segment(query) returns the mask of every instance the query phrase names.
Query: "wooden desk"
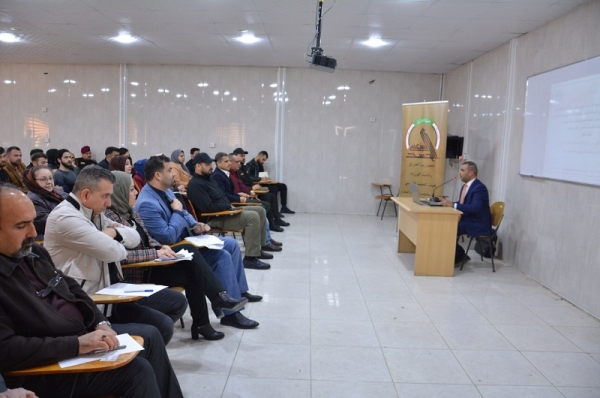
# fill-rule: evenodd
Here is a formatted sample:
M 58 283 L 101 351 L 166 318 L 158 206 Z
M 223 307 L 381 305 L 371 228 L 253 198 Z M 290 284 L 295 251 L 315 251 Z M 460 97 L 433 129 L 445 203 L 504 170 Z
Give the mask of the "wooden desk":
M 432 207 L 414 203 L 411 197 L 392 197 L 393 202 L 399 205 L 398 224 L 398 253 L 415 253 L 414 274 L 418 276 L 454 276 L 454 258 L 456 246 L 458 221 L 462 212 L 449 207 Z
M 131 352 L 132 353 L 121 354 L 116 361 L 100 361 L 98 360 L 66 368 L 62 368 L 56 363 L 48 365 L 25 369 L 12 371 L 6 373 L 6 376 L 14 377 L 23 376 L 48 375 L 57 374 L 80 373 L 98 372 L 111 370 L 119 368 L 131 362 L 137 355 L 139 351 Z M 131 336 L 134 340 L 143 346 L 144 342 L 143 338 L 139 336 Z
M 255 190 L 252 190 L 251 193 L 258 194 L 264 194 L 269 193 L 269 190 L 267 189 L 259 189 Z
M 273 180 L 268 180 L 264 181 L 259 181 L 258 184 L 261 185 L 271 185 L 278 184 L 278 182 Z

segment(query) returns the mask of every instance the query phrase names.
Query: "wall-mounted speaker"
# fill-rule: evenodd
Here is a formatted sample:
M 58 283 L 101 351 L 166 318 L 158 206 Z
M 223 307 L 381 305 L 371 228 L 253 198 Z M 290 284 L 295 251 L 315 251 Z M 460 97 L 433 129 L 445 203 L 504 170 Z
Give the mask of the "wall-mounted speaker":
M 463 155 L 463 149 L 464 137 L 456 136 L 447 136 L 446 153 L 446 159 L 456 159 Z

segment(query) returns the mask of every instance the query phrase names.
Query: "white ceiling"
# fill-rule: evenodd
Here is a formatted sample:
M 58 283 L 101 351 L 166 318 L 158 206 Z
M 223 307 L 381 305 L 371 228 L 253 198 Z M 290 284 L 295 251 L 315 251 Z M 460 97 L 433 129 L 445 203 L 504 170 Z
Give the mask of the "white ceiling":
M 24 39 L 18 43 L 0 43 L 0 62 L 31 63 L 127 64 L 170 64 L 307 67 L 304 55 L 315 34 L 314 28 L 317 0 L 0 0 L 0 32 L 14 32 Z M 436 73 L 445 73 L 507 42 L 511 39 L 546 24 L 587 0 L 339 0 L 323 18 L 322 47 L 327 55 L 338 59 L 338 69 L 348 69 Z M 257 44 L 245 45 L 231 39 L 247 29 L 263 40 Z M 142 40 L 128 45 L 118 44 L 109 38 L 128 31 Z M 359 42 L 378 36 L 392 44 L 378 49 L 369 48 Z M 335 4 L 334 0 L 324 0 L 324 11 Z

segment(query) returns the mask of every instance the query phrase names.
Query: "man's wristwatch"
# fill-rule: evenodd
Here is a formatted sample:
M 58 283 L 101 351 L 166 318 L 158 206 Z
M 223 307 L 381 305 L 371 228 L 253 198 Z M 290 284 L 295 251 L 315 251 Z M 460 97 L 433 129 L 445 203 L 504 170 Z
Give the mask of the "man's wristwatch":
M 106 326 L 111 327 L 111 323 L 110 322 L 106 320 L 107 321 L 102 321 L 97 324 L 95 328 L 97 329 L 99 326 L 104 325 L 108 325 Z

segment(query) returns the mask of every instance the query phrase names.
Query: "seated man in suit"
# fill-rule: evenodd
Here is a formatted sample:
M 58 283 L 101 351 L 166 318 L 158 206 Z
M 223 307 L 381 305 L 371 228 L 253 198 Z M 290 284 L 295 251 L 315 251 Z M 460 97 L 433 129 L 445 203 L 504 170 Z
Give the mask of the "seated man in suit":
M 117 334 L 128 333 L 141 336 L 144 340 L 144 349 L 128 364 L 112 371 L 40 376 L 5 377 L 8 388 L 22 387 L 34 391 L 42 397 L 80 397 L 114 395 L 125 397 L 183 397 L 182 393 L 168 358 L 161 336 L 153 326 L 139 324 L 111 325 L 76 281 L 57 270 L 45 248 L 33 242 L 37 233 L 33 224 L 36 214 L 33 203 L 15 187 L 0 184 L 0 372 L 4 374 L 11 371 L 50 364 L 98 349 L 112 349 L 118 344 Z
M 106 148 L 105 153 L 105 158 L 99 162 L 98 163 L 97 165 L 103 168 L 108 169 L 109 169 L 109 164 L 113 157 L 118 156 L 119 156 L 120 152 L 119 153 L 119 148 L 112 146 L 110 146 Z
M 254 177 L 258 177 L 260 172 L 264 172 L 264 164 L 268 158 L 268 153 L 263 150 L 258 153 L 255 158 L 248 162 L 247 167 L 248 173 Z M 281 209 L 280 213 L 293 214 L 296 213 L 287 207 L 287 185 L 283 183 L 279 182 L 276 184 L 269 184 L 268 187 L 269 191 L 275 194 L 279 193 L 280 197 L 281 205 Z M 267 180 L 267 178 L 261 178 L 261 180 Z
M 290 223 L 285 222 L 281 217 L 280 213 L 276 211 L 278 204 L 277 196 L 269 192 L 268 193 L 256 195 L 262 202 L 267 212 L 267 216 L 271 230 L 279 232 L 284 230 L 280 227 L 290 226 Z M 252 189 L 260 189 L 264 188 L 257 184 L 252 186 L 251 188 L 245 184 L 239 173 L 241 166 L 241 157 L 235 153 L 231 153 L 229 156 L 230 166 L 229 173 L 229 177 L 233 183 L 235 192 L 242 192 L 246 194 L 251 194 Z M 220 169 L 222 167 L 218 165 Z
M 145 166 L 144 173 L 148 183 L 142 188 L 134 208 L 141 218 L 149 234 L 161 244 L 173 244 L 181 241 L 192 234 L 199 234 L 209 231 L 210 227 L 195 220 L 193 216 L 183 209 L 181 202 L 176 198 L 170 188 L 174 180 L 171 159 L 163 155 L 157 155 L 149 158 Z M 231 238 L 221 238 L 224 244 L 222 250 L 216 250 L 205 248 L 199 249 L 199 253 L 206 261 L 220 281 L 234 299 L 255 302 L 260 301 L 262 297 L 248 293 L 248 286 L 239 246 L 236 240 Z M 239 310 L 231 311 L 224 309 L 225 315 L 221 320 L 221 324 L 238 328 L 247 329 L 256 327 L 259 323 L 245 317 Z M 210 285 L 215 284 L 207 280 L 207 291 L 211 290 Z
M 84 168 L 77 178 L 73 190 L 66 199 L 53 209 L 47 218 L 44 245 L 61 271 L 76 280 L 89 295 L 112 284 L 123 281 L 120 261 L 127 257 L 127 248 L 135 248 L 140 242 L 140 236 L 136 230 L 113 222 L 104 215 L 105 209 L 110 205 L 115 177 L 111 172 L 96 165 Z M 166 346 L 174 334 L 173 322 L 179 319 L 187 310 L 187 300 L 183 295 L 170 289 L 165 289 L 132 303 L 123 303 L 112 306 L 111 321 L 118 323 L 145 323 L 155 326 L 162 333 Z
M 259 260 L 273 257 L 262 251 L 262 246 L 267 245 L 266 222 L 266 216 L 262 207 L 256 206 L 233 216 L 209 218 L 200 216 L 204 213 L 219 212 L 233 209 L 231 203 L 219 187 L 212 179 L 213 169 L 212 165 L 213 159 L 207 154 L 202 152 L 195 157 L 194 175 L 188 185 L 188 197 L 200 219 L 215 228 L 228 229 L 244 229 L 245 254 L 244 261 L 244 268 L 267 270 L 271 266 Z
M 491 217 L 488 191 L 485 185 L 477 179 L 478 170 L 476 164 L 470 161 L 466 161 L 460 166 L 459 175 L 464 184 L 461 189 L 458 202 L 453 202 L 446 200 L 441 200 L 444 206 L 452 207 L 463 212 L 458 224 L 458 236 L 467 234 L 472 237 L 476 237 L 482 235 L 489 235 L 491 232 Z M 457 243 L 455 258 L 455 267 L 461 265 L 463 261 L 469 261 L 470 257 L 465 252 L 463 248 Z

